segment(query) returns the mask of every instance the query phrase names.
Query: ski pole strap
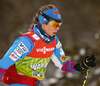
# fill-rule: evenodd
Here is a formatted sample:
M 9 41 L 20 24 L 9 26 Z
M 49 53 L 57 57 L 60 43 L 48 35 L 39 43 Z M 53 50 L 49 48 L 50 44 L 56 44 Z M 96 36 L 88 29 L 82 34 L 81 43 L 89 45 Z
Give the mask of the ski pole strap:
M 81 86 L 85 86 L 88 74 L 89 70 L 88 68 L 87 70 L 84 78 L 83 85 Z

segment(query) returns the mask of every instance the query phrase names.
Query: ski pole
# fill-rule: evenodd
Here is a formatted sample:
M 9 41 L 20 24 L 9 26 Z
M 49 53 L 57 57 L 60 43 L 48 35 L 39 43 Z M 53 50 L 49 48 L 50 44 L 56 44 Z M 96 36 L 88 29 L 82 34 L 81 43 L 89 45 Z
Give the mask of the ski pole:
M 84 78 L 83 85 L 81 86 L 85 86 L 88 74 L 89 70 L 88 68 L 87 70 Z
M 86 73 L 84 78 L 83 85 L 81 86 L 85 86 L 85 85 L 87 78 L 89 70 L 88 68 L 86 71 Z M 90 62 L 94 60 L 95 60 L 94 57 L 95 56 L 98 54 L 96 52 L 90 56 L 88 60 L 90 60 Z

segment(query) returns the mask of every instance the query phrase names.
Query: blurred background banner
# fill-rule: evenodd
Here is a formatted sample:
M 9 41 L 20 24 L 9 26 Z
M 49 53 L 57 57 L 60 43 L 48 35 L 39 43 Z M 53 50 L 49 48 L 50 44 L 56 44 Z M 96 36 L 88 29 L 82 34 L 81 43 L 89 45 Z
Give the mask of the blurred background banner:
M 20 32 L 24 33 L 27 32 L 30 27 L 33 18 L 40 7 L 47 4 L 51 4 L 56 5 L 60 12 L 62 16 L 63 22 L 62 26 L 60 27 L 60 31 L 58 31 L 57 35 L 62 44 L 66 54 L 70 61 L 76 62 L 80 62 L 85 56 L 90 55 L 95 52 L 97 52 L 97 66 L 89 71 L 89 75 L 86 84 L 86 86 L 100 86 L 100 0 L 0 0 L 0 59 L 3 58 L 3 57 L 6 52 L 10 47 L 13 43 L 15 39 L 19 37 L 21 35 Z M 50 62 L 47 69 L 46 76 L 46 77 L 41 84 L 41 86 L 81 86 L 83 82 L 84 76 L 84 74 L 78 73 L 68 73 L 66 74 L 62 72 L 57 68 L 56 68 L 52 62 Z M 0 82 L 0 86 L 8 86 L 4 84 Z

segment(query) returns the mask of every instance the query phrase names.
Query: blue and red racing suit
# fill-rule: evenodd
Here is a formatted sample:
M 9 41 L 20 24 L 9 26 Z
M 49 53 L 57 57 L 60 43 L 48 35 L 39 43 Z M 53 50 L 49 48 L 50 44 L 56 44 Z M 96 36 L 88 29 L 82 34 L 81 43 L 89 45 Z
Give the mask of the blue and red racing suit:
M 17 38 L 13 44 L 2 59 L 0 61 L 0 80 L 7 84 L 9 84 L 9 86 L 33 86 L 37 84 L 37 82 L 42 81 L 45 76 L 46 69 L 48 62 L 49 64 L 50 58 L 54 63 L 57 67 L 58 67 L 63 71 L 66 73 L 69 72 L 73 73 L 78 71 L 73 68 L 76 63 L 72 62 L 69 61 L 67 57 L 66 57 L 64 52 L 62 48 L 62 45 L 57 37 L 58 36 L 55 36 L 51 38 L 49 37 L 45 34 L 42 33 L 44 33 L 38 25 L 35 25 L 33 30 L 30 31 L 18 38 Z

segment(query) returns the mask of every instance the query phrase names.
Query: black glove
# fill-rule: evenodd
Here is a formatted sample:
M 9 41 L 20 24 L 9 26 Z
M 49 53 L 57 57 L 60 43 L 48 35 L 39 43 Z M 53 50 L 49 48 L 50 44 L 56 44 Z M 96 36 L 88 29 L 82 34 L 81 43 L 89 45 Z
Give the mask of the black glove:
M 81 63 L 82 65 L 81 66 L 86 69 L 89 68 L 95 67 L 96 65 L 96 61 L 95 54 L 93 54 L 89 57 L 88 55 Z
M 77 71 L 82 71 L 86 69 L 91 68 L 96 66 L 96 57 L 95 59 L 96 53 L 95 53 L 90 56 L 85 57 L 85 58 L 81 63 L 77 63 L 74 67 Z

